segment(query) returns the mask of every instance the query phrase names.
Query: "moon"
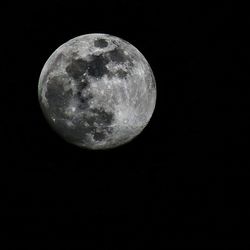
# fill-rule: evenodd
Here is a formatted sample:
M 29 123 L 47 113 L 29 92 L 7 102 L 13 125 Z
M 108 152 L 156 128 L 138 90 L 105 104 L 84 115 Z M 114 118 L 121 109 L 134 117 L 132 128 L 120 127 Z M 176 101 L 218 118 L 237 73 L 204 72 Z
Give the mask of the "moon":
M 120 38 L 106 34 L 86 34 L 72 39 L 63 44 L 53 52 L 46 62 L 41 72 L 38 85 L 38 97 L 41 108 L 45 117 L 52 128 L 63 138 L 68 142 L 83 148 L 94 149 L 105 149 L 114 148 L 124 144 L 130 141 L 142 132 L 151 118 L 155 108 L 156 100 L 156 82 L 151 67 L 140 51 L 128 42 Z

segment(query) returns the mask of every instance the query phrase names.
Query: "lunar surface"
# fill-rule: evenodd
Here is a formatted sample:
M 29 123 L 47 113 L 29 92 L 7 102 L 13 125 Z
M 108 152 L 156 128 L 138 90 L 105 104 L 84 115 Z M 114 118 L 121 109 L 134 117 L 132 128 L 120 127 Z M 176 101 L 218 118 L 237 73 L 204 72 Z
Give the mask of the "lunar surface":
M 68 142 L 84 148 L 93 149 L 105 149 L 117 147 L 130 141 L 143 131 L 148 123 L 154 111 L 156 100 L 156 85 L 153 73 L 147 61 L 141 53 L 132 45 L 123 39 L 113 36 L 105 34 L 87 34 L 72 39 L 60 46 L 49 58 L 42 69 L 39 80 L 38 89 L 38 96 L 41 108 L 47 120 L 53 129 Z

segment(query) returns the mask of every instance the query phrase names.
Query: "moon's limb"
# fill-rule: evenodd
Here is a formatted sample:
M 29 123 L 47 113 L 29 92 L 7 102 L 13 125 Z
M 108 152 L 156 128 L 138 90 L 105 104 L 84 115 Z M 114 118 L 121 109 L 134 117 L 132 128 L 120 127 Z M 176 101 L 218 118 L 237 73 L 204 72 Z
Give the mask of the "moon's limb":
M 149 121 L 154 111 L 156 99 L 156 85 L 152 70 L 143 55 L 133 46 L 127 42 L 119 38 L 104 34 L 90 34 L 77 37 L 67 42 L 61 46 L 53 53 L 45 64 L 40 76 L 38 90 L 39 100 L 43 111 L 47 119 L 53 128 L 68 141 L 79 146 L 94 149 L 102 149 L 115 147 L 125 143 L 131 140 L 143 130 Z

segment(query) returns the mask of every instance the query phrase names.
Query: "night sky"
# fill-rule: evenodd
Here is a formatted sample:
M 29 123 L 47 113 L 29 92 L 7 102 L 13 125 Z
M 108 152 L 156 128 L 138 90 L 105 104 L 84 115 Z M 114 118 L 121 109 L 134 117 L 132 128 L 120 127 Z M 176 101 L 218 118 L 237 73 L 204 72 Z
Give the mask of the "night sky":
M 249 226 L 250 208 L 248 204 L 249 196 L 249 123 L 250 105 L 249 70 L 250 48 L 248 36 L 250 21 L 246 6 L 237 6 L 228 1 L 221 1 L 215 5 L 196 1 L 177 2 L 164 4 L 156 1 L 86 1 L 72 2 L 55 1 L 51 4 L 36 1 L 29 3 L 9 3 L 1 7 L 2 49 L 1 114 L 2 147 L 1 154 L 1 174 L 3 186 L 1 190 L 3 235 L 13 250 L 16 243 L 20 248 L 30 246 L 34 249 L 55 245 L 61 249 L 101 249 L 145 249 L 149 247 L 154 249 L 181 248 L 187 249 L 235 247 L 239 249 L 249 244 Z M 42 114 L 38 101 L 37 90 L 39 76 L 45 62 L 55 49 L 70 39 L 88 33 L 106 33 L 123 38 L 139 49 L 148 61 L 154 73 L 157 86 L 157 101 L 155 111 L 148 125 L 139 136 L 129 143 L 116 149 L 101 151 L 85 150 L 65 142 L 50 128 Z

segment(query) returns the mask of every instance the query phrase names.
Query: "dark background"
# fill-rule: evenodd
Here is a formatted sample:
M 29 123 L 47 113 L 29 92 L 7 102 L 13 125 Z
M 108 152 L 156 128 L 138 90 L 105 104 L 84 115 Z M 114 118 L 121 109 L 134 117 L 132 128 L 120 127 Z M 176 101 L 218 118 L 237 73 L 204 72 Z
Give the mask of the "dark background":
M 4 237 L 9 240 L 9 245 L 30 246 L 37 250 L 42 245 L 71 249 L 75 247 L 99 249 L 143 249 L 147 247 L 160 248 L 221 248 L 227 245 L 238 249 L 249 244 L 249 113 L 249 22 L 249 17 L 246 6 L 237 6 L 230 1 L 220 1 L 216 4 L 191 1 L 164 4 L 156 1 L 87 1 L 71 2 L 55 1 L 47 3 L 37 1 L 28 3 L 10 3 L 2 7 L 1 24 L 4 44 L 1 51 L 3 75 L 1 87 L 1 123 L 2 159 L 1 168 L 3 180 L 2 199 Z M 127 40 L 140 50 L 148 60 L 154 72 L 157 84 L 157 102 L 155 111 L 149 124 L 141 134 L 130 143 L 112 150 L 102 151 L 84 150 L 65 142 L 50 129 L 43 116 L 38 103 L 37 92 L 38 79 L 43 65 L 56 48 L 73 37 L 88 33 L 108 33 Z

